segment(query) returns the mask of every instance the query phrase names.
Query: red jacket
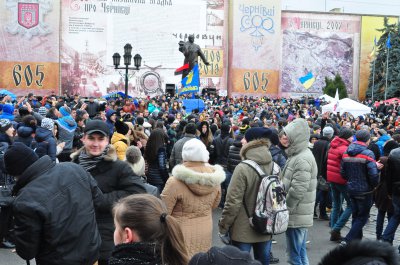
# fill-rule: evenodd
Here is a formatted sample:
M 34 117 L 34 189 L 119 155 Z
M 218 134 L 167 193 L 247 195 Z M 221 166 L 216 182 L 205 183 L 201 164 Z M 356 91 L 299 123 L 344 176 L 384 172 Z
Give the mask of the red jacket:
M 329 152 L 328 150 L 327 169 L 327 181 L 329 182 L 343 185 L 347 183 L 348 182 L 344 179 L 343 179 L 340 172 L 341 168 L 341 163 L 343 155 L 347 149 L 350 144 L 346 139 L 335 137 L 331 142 Z

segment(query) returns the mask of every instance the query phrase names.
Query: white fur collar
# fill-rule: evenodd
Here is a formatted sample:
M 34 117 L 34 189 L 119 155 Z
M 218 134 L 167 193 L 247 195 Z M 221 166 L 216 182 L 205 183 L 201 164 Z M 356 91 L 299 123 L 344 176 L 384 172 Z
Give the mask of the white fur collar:
M 214 172 L 210 173 L 201 172 L 195 171 L 181 164 L 179 164 L 174 167 L 172 171 L 172 175 L 176 178 L 188 184 L 197 184 L 209 186 L 216 186 L 221 184 L 225 179 L 225 173 L 223 169 L 220 165 L 207 165 L 207 167 L 212 167 L 214 170 Z

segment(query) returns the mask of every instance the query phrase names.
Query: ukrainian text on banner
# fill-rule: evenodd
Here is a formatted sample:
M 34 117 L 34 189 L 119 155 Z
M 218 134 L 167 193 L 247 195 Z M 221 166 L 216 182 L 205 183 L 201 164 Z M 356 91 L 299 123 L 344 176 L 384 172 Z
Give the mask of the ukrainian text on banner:
M 142 65 L 139 71 L 129 71 L 128 93 L 132 96 L 154 96 L 164 93 L 165 84 L 175 84 L 179 89 L 181 81 L 181 76 L 175 76 L 173 71 L 183 65 L 184 55 L 178 50 L 180 41 L 188 41 L 189 34 L 195 34 L 194 42 L 202 48 L 211 65 L 207 66 L 199 60 L 202 73 L 200 83 L 206 87 L 226 88 L 226 71 L 223 71 L 225 50 L 224 30 L 226 1 L 181 0 L 117 1 L 106 0 L 102 1 L 74 1 L 62 0 L 63 11 L 61 59 L 65 70 L 62 74 L 62 83 L 73 93 L 101 96 L 117 91 L 124 91 L 124 70 L 116 71 L 113 66 L 112 56 L 116 51 L 122 55 L 121 62 L 123 67 L 123 48 L 126 43 L 132 44 L 132 57 L 137 53 L 142 56 Z
M 1 38 L 0 45 L 0 89 L 4 88 L 12 92 L 17 95 L 27 95 L 30 91 L 36 95 L 47 95 L 53 92 L 58 93 L 59 87 L 59 21 L 60 11 L 59 1 L 41 0 L 32 1 L 20 0 L 0 1 L 0 34 Z
M 363 16 L 362 19 L 361 42 L 360 55 L 360 64 L 359 87 L 359 99 L 365 99 L 368 87 L 371 70 L 371 64 L 376 57 L 371 53 L 374 48 L 374 43 L 375 37 L 378 42 L 383 33 L 377 30 L 384 28 L 384 17 L 372 16 Z M 395 24 L 398 22 L 398 18 L 393 17 L 389 17 L 388 20 L 389 24 Z M 377 54 L 377 47 L 375 47 L 375 55 Z
M 361 18 L 357 16 L 328 14 L 298 13 L 288 12 L 282 13 L 282 32 L 283 42 L 282 47 L 281 92 L 284 96 L 295 93 L 299 95 L 307 93 L 315 95 L 322 94 L 322 90 L 325 85 L 325 77 L 332 78 L 337 74 L 341 76 L 345 83 L 349 94 L 356 94 L 358 85 L 360 28 Z
M 279 67 L 281 63 L 281 36 L 281 0 L 232 0 L 230 8 L 230 27 L 231 40 L 229 44 L 229 49 L 231 52 L 229 60 L 229 89 L 233 95 L 254 94 L 277 94 L 279 86 L 279 71 Z

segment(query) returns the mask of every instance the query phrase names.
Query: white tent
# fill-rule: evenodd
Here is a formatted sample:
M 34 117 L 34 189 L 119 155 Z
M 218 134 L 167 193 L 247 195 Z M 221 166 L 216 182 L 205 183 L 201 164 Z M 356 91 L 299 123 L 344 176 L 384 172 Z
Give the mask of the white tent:
M 336 111 L 334 111 L 335 106 L 335 102 L 322 106 L 322 113 L 325 113 L 329 111 L 332 112 L 340 112 L 340 114 L 347 112 L 353 115 L 354 116 L 358 116 L 370 113 L 371 112 L 371 108 L 351 99 L 347 98 L 346 98 L 339 100 L 339 104 L 337 107 Z
M 318 98 L 323 99 L 327 102 L 333 102 L 334 100 L 334 98 L 326 94 L 323 95 Z

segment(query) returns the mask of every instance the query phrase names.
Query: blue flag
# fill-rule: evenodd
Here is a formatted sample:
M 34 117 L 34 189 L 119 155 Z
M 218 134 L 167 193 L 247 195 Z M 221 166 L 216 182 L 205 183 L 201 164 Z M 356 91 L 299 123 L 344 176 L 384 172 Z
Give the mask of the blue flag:
M 198 64 L 196 64 L 186 77 L 181 81 L 182 85 L 182 87 L 179 92 L 179 95 L 190 93 L 194 93 L 199 91 L 200 82 L 199 69 Z
M 391 39 L 390 34 L 389 32 L 388 38 L 386 43 L 386 47 L 389 49 L 392 47 L 390 41 L 391 43 Z

